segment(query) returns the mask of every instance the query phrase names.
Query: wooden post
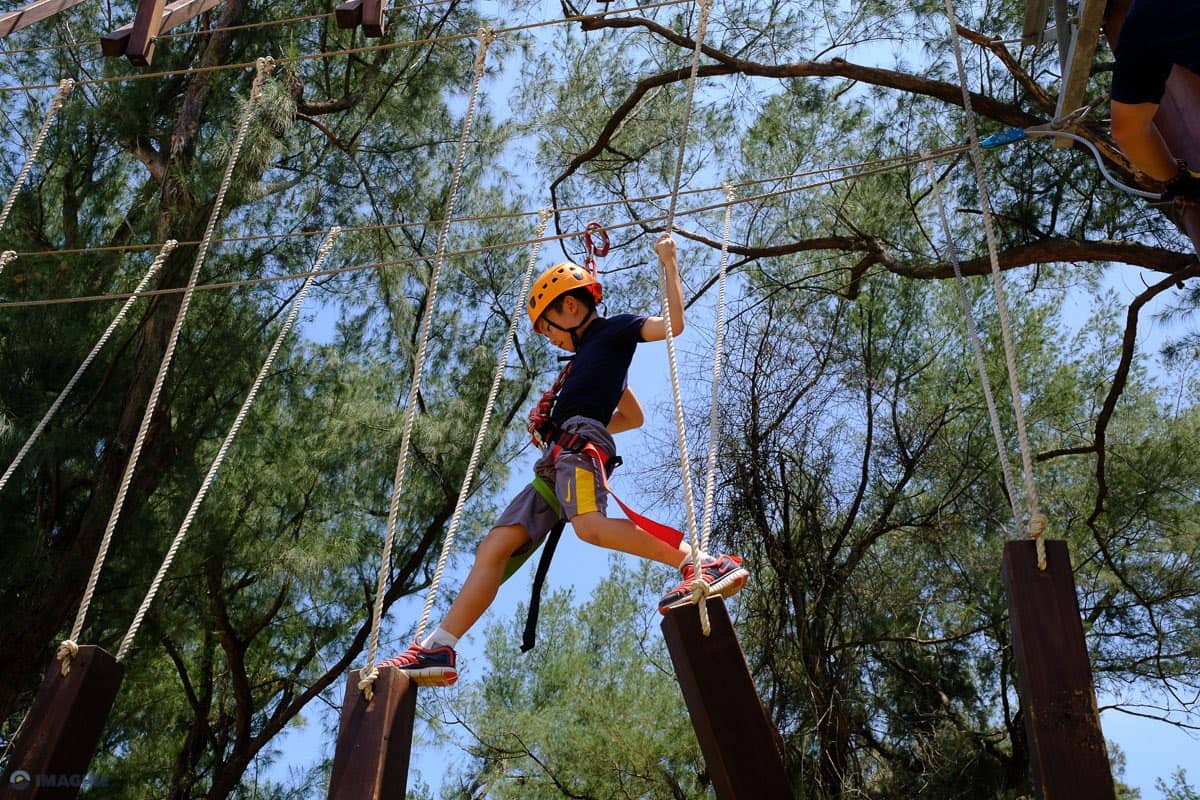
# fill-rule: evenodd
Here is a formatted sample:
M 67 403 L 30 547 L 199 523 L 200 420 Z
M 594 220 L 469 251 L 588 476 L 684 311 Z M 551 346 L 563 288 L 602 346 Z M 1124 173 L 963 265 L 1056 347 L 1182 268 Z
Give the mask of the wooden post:
M 1035 541 L 1029 539 L 1005 543 L 1002 570 L 1008 601 L 1019 692 L 1029 746 L 1035 790 L 1041 800 L 1114 799 L 1114 787 L 1096 702 L 1093 681 L 1066 543 L 1060 540 L 1046 541 L 1047 570 L 1038 569 Z
M 113 656 L 97 646 L 85 645 L 80 647 L 67 675 L 63 677 L 58 660 L 52 660 L 17 740 L 9 763 L 0 777 L 0 800 L 45 800 L 76 797 L 83 779 L 87 772 L 123 678 L 124 668 Z
M 405 800 L 415 715 L 416 687 L 401 669 L 383 668 L 374 684 L 373 700 L 368 704 L 359 688 L 360 670 L 351 671 L 343 704 L 328 796 L 328 800 Z
M 1193 170 L 1200 170 L 1200 76 L 1176 65 L 1168 79 L 1166 93 L 1153 121 L 1174 155 L 1187 161 Z M 1105 32 L 1111 46 L 1115 48 L 1120 31 L 1132 0 L 1110 0 L 1107 11 Z M 1200 253 L 1200 207 L 1187 207 L 1180 211 L 1183 229 Z
M 336 7 L 335 12 L 338 27 L 344 29 L 351 29 L 361 24 L 364 36 L 372 38 L 378 38 L 384 35 L 386 25 L 384 19 L 386 8 L 384 0 L 350 0 Z
M 385 23 L 384 19 L 385 3 L 381 0 L 363 0 L 362 11 L 362 26 L 364 36 L 371 38 L 378 38 L 383 36 L 385 31 Z
M 79 4 L 85 0 L 37 0 L 20 8 L 0 16 L 0 37 L 6 37 L 12 33 L 46 19 L 55 14 Z
M 1100 28 L 1105 16 L 1106 0 L 1081 0 L 1078 16 L 1080 21 L 1073 27 L 1065 67 L 1062 74 L 1056 116 L 1060 119 L 1083 105 L 1094 62 L 1100 35 Z M 1074 141 L 1062 137 L 1053 137 L 1054 147 L 1063 148 L 1074 146 Z
M 792 796 L 780 754 L 778 736 L 761 703 L 723 601 L 713 597 L 707 604 L 712 634 L 707 637 L 702 634 L 698 606 L 690 605 L 670 610 L 665 616 L 661 627 L 717 797 L 721 800 L 791 800 Z
M 215 7 L 222 0 L 176 0 L 162 8 L 161 21 L 156 35 L 162 35 Z M 135 23 L 131 23 L 101 36 L 101 47 L 105 57 L 118 57 L 126 54 L 134 29 Z
M 140 0 L 129 39 L 126 46 L 126 55 L 132 64 L 143 67 L 147 66 L 152 62 L 155 46 L 155 41 L 161 29 L 163 14 L 164 0 Z
M 338 27 L 342 29 L 351 29 L 356 27 L 362 22 L 363 16 L 363 4 L 364 0 L 350 0 L 339 5 L 335 8 L 335 17 Z

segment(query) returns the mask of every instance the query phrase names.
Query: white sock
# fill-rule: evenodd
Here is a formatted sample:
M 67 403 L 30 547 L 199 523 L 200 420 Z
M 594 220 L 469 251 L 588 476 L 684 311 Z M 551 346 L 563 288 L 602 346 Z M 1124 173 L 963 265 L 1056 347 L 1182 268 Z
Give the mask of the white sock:
M 439 647 L 447 647 L 454 648 L 457 643 L 459 637 L 453 635 L 446 631 L 442 627 L 438 627 L 421 642 L 420 646 L 427 649 L 431 649 Z
M 692 563 L 692 555 L 690 552 L 685 555 L 679 565 L 681 570 L 688 564 Z M 707 553 L 700 551 L 699 556 L 699 562 L 702 563 L 709 557 Z

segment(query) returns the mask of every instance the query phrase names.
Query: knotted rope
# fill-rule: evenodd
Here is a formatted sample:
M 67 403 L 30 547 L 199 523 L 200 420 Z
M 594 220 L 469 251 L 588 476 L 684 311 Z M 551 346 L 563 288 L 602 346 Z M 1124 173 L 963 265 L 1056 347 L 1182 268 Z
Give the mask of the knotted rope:
M 0 211 L 0 230 L 4 226 L 17 197 L 48 134 L 52 123 L 75 84 L 74 79 L 66 78 L 59 82 L 57 92 L 51 101 L 40 130 L 31 146 L 26 160 L 3 207 Z
M 168 372 L 210 242 L 222 209 L 225 196 L 259 98 L 263 82 L 273 67 L 273 60 L 269 58 L 258 58 L 248 101 L 244 107 L 228 162 L 200 245 L 181 302 L 125 471 L 70 635 L 60 646 L 58 658 L 63 662 L 63 675 L 67 674 L 71 660 L 78 651 L 75 642 L 80 636 L 88 609 L 118 520 Z
M 483 446 L 485 442 L 511 349 L 515 340 L 518 325 L 534 276 L 542 237 L 553 212 L 549 209 L 543 209 L 540 213 L 538 224 L 518 298 L 519 305 L 513 314 L 496 366 L 487 400 L 454 510 L 415 634 L 416 642 L 421 640 L 437 595 L 440 580 L 449 556 L 453 549 L 453 544 L 478 465 Z
M 178 244 L 175 240 L 167 240 L 134 291 L 134 295 L 128 298 L 51 406 L 37 425 L 0 479 L 0 491 L 2 491 L 21 462 L 45 428 L 58 411 L 75 386 L 114 332 L 138 297 L 161 268 L 165 260 Z
M 216 455 L 176 534 L 115 656 L 118 663 L 123 661 L 159 589 L 161 584 L 188 532 L 192 523 L 245 419 L 276 359 L 279 351 L 295 323 L 314 279 L 327 257 L 341 229 L 335 226 L 329 230 L 318 251 L 317 257 L 298 293 L 268 354 Z
M 1007 301 L 1002 279 L 993 221 L 993 214 L 986 186 L 983 163 L 983 154 L 970 96 L 953 0 L 945 0 L 945 7 L 951 31 L 951 38 L 970 138 L 970 153 L 980 198 L 993 284 L 1001 327 L 1005 358 L 1022 462 L 1025 493 L 1028 511 L 1028 525 L 1023 525 L 1019 514 L 1015 522 L 1019 535 L 1022 529 L 1037 542 L 1039 569 L 1046 569 L 1044 545 L 1041 539 L 1048 523 L 1040 510 L 1034 479 L 1031 449 L 1028 438 L 1012 337 Z
M 369 702 L 373 696 L 373 684 L 379 675 L 375 663 L 379 641 L 383 607 L 390 570 L 395 531 L 413 429 L 440 274 L 444 265 L 449 226 L 453 217 L 480 84 L 485 71 L 488 47 L 494 39 L 494 32 L 489 28 L 482 28 L 476 34 L 480 44 L 476 56 L 474 73 L 451 179 L 445 215 L 440 227 L 438 244 L 427 292 L 419 334 L 417 351 L 414 358 L 413 374 L 405 410 L 399 457 L 395 474 L 373 607 L 366 666 L 361 670 L 358 687 Z

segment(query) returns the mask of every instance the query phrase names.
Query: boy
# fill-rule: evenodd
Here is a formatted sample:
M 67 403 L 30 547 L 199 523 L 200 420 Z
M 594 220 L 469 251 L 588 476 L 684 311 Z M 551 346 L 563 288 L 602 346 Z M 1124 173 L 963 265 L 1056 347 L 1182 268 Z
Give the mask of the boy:
M 564 518 L 570 521 L 577 535 L 588 543 L 656 561 L 681 570 L 683 581 L 660 600 L 661 612 L 694 602 L 689 585 L 695 573 L 688 544 L 672 545 L 628 520 L 605 517 L 607 493 L 595 456 L 578 450 L 590 442 L 607 462 L 616 455 L 612 434 L 640 426 L 643 420 L 640 404 L 626 385 L 627 374 L 637 343 L 666 339 L 664 318 L 629 315 L 599 316 L 595 310 L 602 291 L 599 281 L 585 269 L 568 262 L 548 269 L 535 283 L 527 305 L 534 332 L 574 355 L 554 401 L 549 425 L 540 432 L 550 446 L 535 465 L 535 474 L 554 488 Z M 560 517 L 532 483 L 519 493 L 480 544 L 472 568 L 445 618 L 432 634 L 379 666 L 404 669 L 418 685 L 450 685 L 457 680 L 455 645 L 491 604 L 501 583 L 509 558 L 533 550 Z M 732 597 L 750 576 L 738 557 L 700 555 L 700 579 L 709 585 L 710 593 Z M 665 232 L 654 246 L 666 274 L 673 336 L 684 329 L 683 297 L 674 240 Z
M 1115 63 L 1112 81 L 1112 136 L 1135 167 L 1162 184 L 1163 198 L 1190 205 L 1200 203 L 1200 176 L 1180 160 L 1176 160 L 1152 122 L 1165 92 L 1166 83 L 1173 66 L 1177 65 L 1194 73 L 1200 73 L 1200 0 L 1134 0 L 1121 28 L 1115 50 Z

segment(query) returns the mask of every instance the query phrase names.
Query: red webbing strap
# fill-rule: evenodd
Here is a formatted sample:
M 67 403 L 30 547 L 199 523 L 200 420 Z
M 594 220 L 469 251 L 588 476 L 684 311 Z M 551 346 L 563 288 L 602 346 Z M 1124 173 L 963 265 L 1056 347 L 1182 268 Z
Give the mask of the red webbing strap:
M 684 538 L 683 532 L 639 514 L 626 505 L 613 491 L 609 485 L 604 467 L 608 457 L 593 443 L 589 442 L 582 448 L 581 452 L 588 454 L 596 464 L 598 473 L 607 492 L 617 503 L 631 521 L 652 535 L 674 547 L 678 546 Z

